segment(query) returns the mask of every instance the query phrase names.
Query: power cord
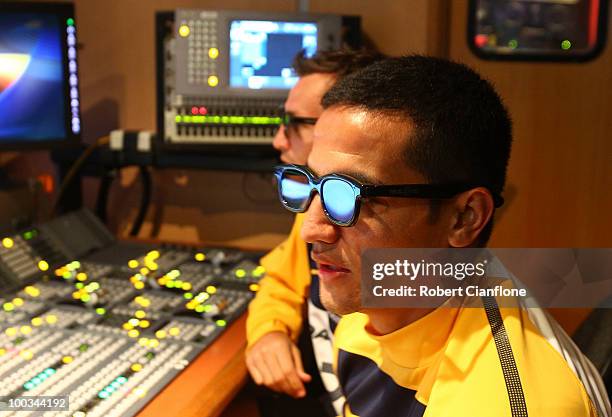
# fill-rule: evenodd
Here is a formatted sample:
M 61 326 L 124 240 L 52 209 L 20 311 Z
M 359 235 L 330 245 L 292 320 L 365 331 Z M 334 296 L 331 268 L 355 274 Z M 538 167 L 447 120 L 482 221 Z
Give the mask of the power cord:
M 105 136 L 98 139 L 87 147 L 83 153 L 77 159 L 70 168 L 60 185 L 57 196 L 51 208 L 51 217 L 55 216 L 60 203 L 66 190 L 84 163 L 98 147 L 109 144 L 110 140 L 110 136 Z

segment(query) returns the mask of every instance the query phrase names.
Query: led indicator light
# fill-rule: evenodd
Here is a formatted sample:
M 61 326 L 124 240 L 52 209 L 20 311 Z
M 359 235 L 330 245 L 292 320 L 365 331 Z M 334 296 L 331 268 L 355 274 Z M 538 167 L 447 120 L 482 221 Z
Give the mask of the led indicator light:
M 42 260 L 41 259 L 38 263 L 38 268 L 43 272 L 48 270 L 49 269 L 49 265 L 46 261 Z
M 219 81 L 218 77 L 214 75 L 210 75 L 212 76 L 209 76 L 207 82 L 208 80 L 208 85 L 211 87 L 215 87 L 218 85 Z
M 262 276 L 265 272 L 265 268 L 263 266 L 259 265 L 253 270 L 252 275 L 256 277 Z
M 40 290 L 37 288 L 33 286 L 26 286 L 24 290 L 28 295 L 35 298 L 39 296 L 40 294 Z
M 190 32 L 190 30 L 189 26 L 183 24 L 183 25 L 180 26 L 178 31 L 180 36 L 182 37 L 186 37 L 189 36 Z
M 485 46 L 488 42 L 488 36 L 485 34 L 477 34 L 475 37 L 474 41 L 477 47 L 481 48 Z

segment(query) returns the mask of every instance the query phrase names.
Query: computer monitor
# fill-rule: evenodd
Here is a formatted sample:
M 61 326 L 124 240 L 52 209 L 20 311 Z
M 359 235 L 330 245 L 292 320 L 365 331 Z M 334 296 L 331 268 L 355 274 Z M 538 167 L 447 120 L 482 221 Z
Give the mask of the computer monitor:
M 229 86 L 233 88 L 246 88 L 253 89 L 272 88 L 285 89 L 290 88 L 296 83 L 298 78 L 292 69 L 291 62 L 298 51 L 304 50 L 307 56 L 311 56 L 317 51 L 317 37 L 318 27 L 315 22 L 297 22 L 262 20 L 232 20 L 230 24 Z
M 0 10 L 0 150 L 17 150 L 54 147 L 59 145 L 78 142 L 81 134 L 80 103 L 77 68 L 77 47 L 74 8 L 72 4 L 19 2 L 2 3 Z

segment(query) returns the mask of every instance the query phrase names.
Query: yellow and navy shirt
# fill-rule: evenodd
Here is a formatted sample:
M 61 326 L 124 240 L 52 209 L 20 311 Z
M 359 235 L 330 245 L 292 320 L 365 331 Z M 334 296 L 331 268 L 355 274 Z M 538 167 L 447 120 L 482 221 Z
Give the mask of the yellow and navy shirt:
M 425 417 L 511 417 L 511 411 L 508 391 L 490 324 L 484 308 L 439 308 L 407 326 L 387 335 L 376 335 L 369 330 L 367 314 L 355 313 L 343 317 L 336 328 L 335 347 L 337 354 L 336 368 L 346 400 L 344 415 L 366 417 L 380 416 Z M 582 384 L 560 353 L 544 338 L 525 310 L 518 308 L 500 308 L 501 315 L 516 364 L 529 417 L 566 417 L 599 416 Z
M 480 308 L 459 310 L 439 309 L 403 329 L 382 337 L 372 335 L 366 331 L 367 316 L 357 313 L 344 317 L 336 333 L 337 367 L 345 395 L 349 396 L 345 413 L 363 416 L 447 416 L 509 416 L 509 402 L 500 365 L 485 312 Z M 600 379 L 591 365 L 557 324 L 539 309 L 527 309 L 502 309 L 503 320 L 508 333 L 525 394 L 529 415 L 579 416 L 596 415 L 594 411 L 556 413 L 554 406 L 568 410 L 580 403 L 590 410 L 591 404 L 576 376 L 580 377 L 600 411 L 598 417 L 611 417 L 610 404 Z M 310 285 L 316 295 L 316 276 L 311 276 L 307 244 L 299 237 L 304 214 L 298 214 L 289 237 L 260 261 L 268 273 L 260 283 L 260 290 L 250 306 L 247 322 L 247 339 L 249 347 L 270 331 L 283 331 L 295 340 L 300 332 Z M 571 364 L 574 373 L 567 374 Z M 583 402 L 576 402 L 577 394 Z M 540 389 L 542 383 L 549 386 Z

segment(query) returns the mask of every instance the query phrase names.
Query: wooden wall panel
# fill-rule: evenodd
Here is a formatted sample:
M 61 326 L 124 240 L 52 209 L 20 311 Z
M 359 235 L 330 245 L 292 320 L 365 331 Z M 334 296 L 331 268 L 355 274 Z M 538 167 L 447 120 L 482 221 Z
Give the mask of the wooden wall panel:
M 374 1 L 370 0 L 310 0 L 311 11 L 316 12 L 360 15 L 362 19 L 362 28 L 367 35 L 382 52 L 393 55 L 397 55 L 409 53 L 425 53 L 427 48 L 427 38 L 428 34 L 427 27 L 428 22 L 427 17 L 431 4 L 438 3 L 427 0 L 411 0 L 407 1 L 387 0 Z
M 500 247 L 520 246 L 533 247 L 566 247 L 612 246 L 612 137 L 612 50 L 609 44 L 599 58 L 588 63 L 578 64 L 571 63 L 493 62 L 478 59 L 468 50 L 466 40 L 467 0 L 452 1 L 451 17 L 450 57 L 473 67 L 494 83 L 509 109 L 514 122 L 514 141 L 508 176 L 510 202 L 501 213 L 490 245 Z

